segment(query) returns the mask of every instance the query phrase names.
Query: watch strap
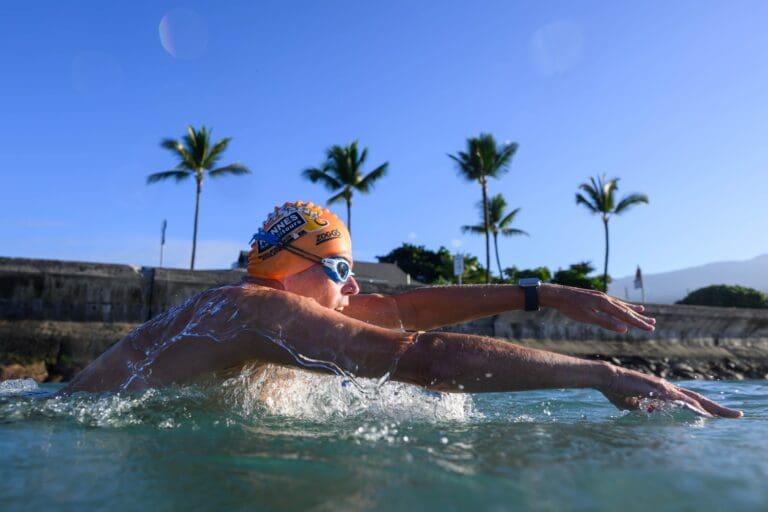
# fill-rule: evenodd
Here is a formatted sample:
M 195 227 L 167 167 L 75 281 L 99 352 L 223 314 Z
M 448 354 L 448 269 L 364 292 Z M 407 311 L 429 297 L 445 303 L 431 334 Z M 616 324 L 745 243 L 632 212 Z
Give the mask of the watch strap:
M 523 291 L 525 304 L 524 309 L 526 311 L 540 311 L 539 294 L 539 288 L 541 284 L 541 280 L 537 278 L 521 278 L 518 284 Z
M 525 311 L 540 311 L 538 288 L 537 286 L 523 286 L 522 288 L 524 293 L 525 303 Z

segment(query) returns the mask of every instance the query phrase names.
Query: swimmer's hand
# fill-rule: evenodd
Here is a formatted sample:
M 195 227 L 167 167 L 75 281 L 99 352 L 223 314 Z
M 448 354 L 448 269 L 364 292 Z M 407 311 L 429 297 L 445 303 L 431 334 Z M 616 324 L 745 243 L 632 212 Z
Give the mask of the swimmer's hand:
M 598 388 L 614 406 L 623 410 L 635 410 L 640 409 L 644 399 L 649 399 L 673 402 L 702 416 L 711 417 L 739 418 L 743 416 L 743 412 L 722 406 L 698 393 L 674 385 L 664 379 L 611 365 L 607 365 L 608 373 L 605 384 Z
M 652 332 L 655 328 L 656 319 L 641 314 L 644 310 L 644 306 L 629 303 L 599 291 L 549 284 L 543 284 L 540 289 L 540 299 L 542 306 L 553 307 L 569 318 L 581 322 L 594 324 L 609 330 L 621 333 L 627 332 L 629 328 L 633 327 Z

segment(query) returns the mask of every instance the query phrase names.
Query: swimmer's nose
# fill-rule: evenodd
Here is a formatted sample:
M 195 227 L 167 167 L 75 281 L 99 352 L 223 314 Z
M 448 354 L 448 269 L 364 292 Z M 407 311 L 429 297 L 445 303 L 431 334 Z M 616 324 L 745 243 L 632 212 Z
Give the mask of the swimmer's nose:
M 341 289 L 341 293 L 344 295 L 355 295 L 359 294 L 360 290 L 358 284 L 355 279 L 355 278 L 351 276 Z

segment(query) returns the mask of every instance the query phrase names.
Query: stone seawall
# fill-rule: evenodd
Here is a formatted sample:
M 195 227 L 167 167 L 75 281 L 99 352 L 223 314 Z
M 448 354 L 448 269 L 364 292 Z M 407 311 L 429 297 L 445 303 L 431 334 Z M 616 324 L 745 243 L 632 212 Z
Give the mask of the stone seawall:
M 634 329 L 624 335 L 571 320 L 551 308 L 533 313 L 513 311 L 493 317 L 446 328 L 442 330 L 474 333 L 508 339 L 522 345 L 582 357 L 608 360 L 619 365 L 649 372 L 665 377 L 715 379 L 768 378 L 768 310 L 651 304 L 646 306 L 646 313 L 657 320 L 657 329 L 651 332 Z
M 0 257 L 0 380 L 30 376 L 38 380 L 67 380 L 112 344 L 141 323 L 207 288 L 239 281 L 245 273 L 241 270 L 221 271 L 199 271 Z M 657 329 L 653 334 L 635 330 L 623 335 L 571 321 L 552 309 L 534 313 L 512 312 L 443 329 L 505 338 L 520 344 L 584 357 L 607 359 L 615 363 L 670 377 L 697 378 L 765 378 L 768 373 L 768 310 L 756 310 L 668 305 L 648 305 L 648 313 L 657 318 Z M 363 293 L 392 293 L 402 290 L 381 284 L 360 282 Z

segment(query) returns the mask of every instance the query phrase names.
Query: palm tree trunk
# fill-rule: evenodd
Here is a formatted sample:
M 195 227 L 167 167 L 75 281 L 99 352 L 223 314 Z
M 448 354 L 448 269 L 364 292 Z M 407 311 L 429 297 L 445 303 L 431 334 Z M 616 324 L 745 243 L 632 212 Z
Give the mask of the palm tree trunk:
M 347 229 L 350 234 L 350 236 L 352 231 L 351 228 L 351 196 L 346 200 L 347 206 Z
M 487 196 L 487 183 L 483 178 L 481 182 L 484 213 L 484 225 L 486 248 L 486 284 L 490 284 L 490 244 L 489 223 L 490 225 L 489 216 L 489 212 Z
M 493 235 L 494 239 L 495 257 L 496 255 L 497 264 L 499 272 L 500 279 L 503 281 L 504 279 L 499 257 L 498 246 L 497 241 L 498 233 L 494 233 Z
M 202 178 L 197 178 L 196 202 L 194 220 L 193 236 L 192 247 L 192 252 L 191 259 L 190 270 L 194 270 L 196 250 L 196 243 L 198 227 L 199 208 L 202 182 Z
M 605 233 L 605 256 L 604 263 L 603 286 L 603 292 L 607 292 L 608 265 L 609 251 L 609 241 L 608 218 L 606 217 L 603 218 Z

